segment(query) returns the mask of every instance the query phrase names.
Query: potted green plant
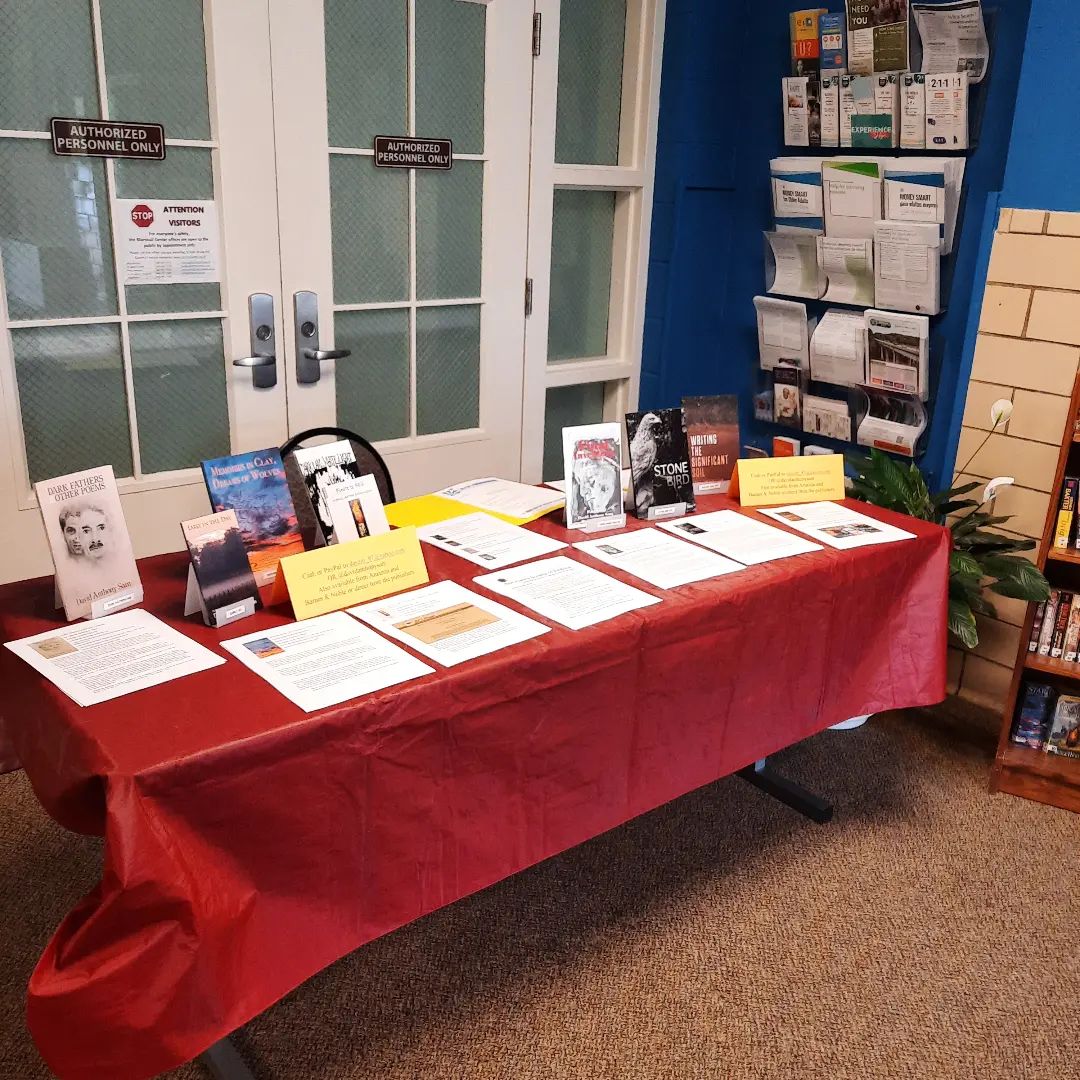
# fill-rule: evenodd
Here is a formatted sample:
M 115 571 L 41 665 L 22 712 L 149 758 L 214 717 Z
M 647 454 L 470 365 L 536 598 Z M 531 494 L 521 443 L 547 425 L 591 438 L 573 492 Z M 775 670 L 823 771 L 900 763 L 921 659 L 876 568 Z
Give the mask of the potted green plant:
M 848 455 L 847 460 L 856 477 L 851 482 L 851 495 L 871 504 L 946 526 L 951 530 L 953 543 L 950 558 L 948 621 L 950 635 L 965 648 L 975 648 L 979 639 L 975 614 L 995 616 L 996 612 L 987 592 L 1026 601 L 1043 601 L 1049 597 L 1049 586 L 1044 576 L 1029 560 L 1015 553 L 1035 549 L 1036 541 L 993 531 L 990 527 L 1007 523 L 1012 515 L 993 515 L 993 502 L 1002 488 L 1013 483 L 1012 477 L 998 477 L 985 484 L 975 480 L 932 495 L 918 466 L 913 462 L 905 467 L 880 450 L 871 449 L 869 455 Z M 1011 417 L 1013 405 L 1003 398 L 991 407 L 992 427 L 957 475 L 964 473 L 987 441 Z M 971 496 L 981 487 L 981 499 Z

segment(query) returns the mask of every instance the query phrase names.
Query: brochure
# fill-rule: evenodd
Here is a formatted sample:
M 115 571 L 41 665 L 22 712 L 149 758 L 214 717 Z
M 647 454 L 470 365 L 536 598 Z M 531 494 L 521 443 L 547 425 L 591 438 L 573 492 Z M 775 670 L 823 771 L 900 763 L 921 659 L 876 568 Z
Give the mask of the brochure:
M 925 123 L 926 95 L 925 78 L 924 74 L 904 73 L 901 78 L 900 95 L 900 147 L 904 149 L 924 149 L 926 144 L 925 139 Z
M 911 10 L 922 45 L 921 73 L 966 72 L 971 83 L 979 83 L 986 73 L 990 52 L 983 15 L 981 0 L 956 0 L 950 3 L 912 2 Z
M 564 542 L 521 528 L 482 512 L 476 512 L 419 528 L 416 533 L 421 541 L 489 569 L 495 569 L 544 555 L 567 546 Z
M 781 363 L 772 370 L 774 411 L 773 419 L 775 423 L 794 428 L 802 428 L 802 413 L 801 408 L 802 386 L 801 369 L 793 365 Z
M 390 528 L 377 483 L 373 475 L 367 474 L 330 484 L 325 491 L 336 544 L 388 532 Z
M 215 615 L 216 611 L 250 601 L 250 612 L 262 607 L 257 584 L 250 565 L 235 511 L 228 510 L 182 522 L 181 529 L 190 555 L 192 568 L 197 584 L 204 616 L 210 625 L 217 625 Z
M 224 664 L 224 660 L 144 610 L 132 609 L 85 623 L 48 631 L 19 640 L 5 643 L 6 647 L 40 673 L 80 706 L 90 706 Z
M 598 560 L 665 590 L 739 571 L 745 567 L 720 555 L 707 552 L 657 530 L 649 528 L 574 544 L 575 548 L 585 552 Z
M 567 529 L 617 527 L 624 523 L 621 477 L 622 446 L 620 426 L 614 422 L 563 428 L 564 477 L 569 485 L 566 495 L 566 525 Z
M 784 232 L 765 232 L 766 244 L 766 270 L 767 292 L 815 299 L 820 298 L 825 290 L 825 277 L 819 264 L 817 242 L 822 238 L 809 230 Z
M 661 602 L 660 598 L 643 592 L 588 566 L 564 556 L 555 556 L 475 578 L 475 582 L 573 630 L 578 630 L 616 617 L 622 614 Z
M 843 386 L 857 386 L 865 381 L 865 321 L 863 313 L 830 309 L 823 315 L 816 328 L 810 344 L 810 376 L 812 380 Z
M 735 394 L 704 397 L 686 397 L 681 400 L 689 449 L 691 472 L 695 494 L 727 491 L 738 455 L 740 440 L 738 416 L 738 398 Z
M 852 442 L 852 419 L 848 403 L 842 400 L 807 394 L 803 399 L 803 428 L 805 432 L 846 442 Z
M 808 77 L 785 77 L 782 82 L 784 108 L 783 125 L 785 144 L 789 146 L 821 147 L 820 81 L 817 75 Z
M 467 589 L 453 581 L 445 580 L 417 590 L 351 609 L 349 613 L 445 667 L 449 667 L 549 633 L 551 628 Z
M 866 329 L 867 380 L 870 386 L 916 395 L 925 401 L 928 393 L 929 320 L 925 315 L 898 314 L 869 308 L 864 314 Z
M 968 74 L 965 72 L 951 75 L 926 75 L 926 149 L 959 150 L 968 149 Z
M 823 297 L 826 301 L 859 305 L 871 305 L 875 304 L 874 291 L 874 245 L 872 240 L 836 238 L 821 236 L 816 238 L 818 261 L 827 278 L 827 287 Z
M 915 538 L 913 534 L 831 502 L 819 502 L 759 510 L 765 515 L 828 546 L 844 550 Z
M 821 82 L 821 147 L 826 148 L 837 148 L 840 144 L 840 97 L 841 75 L 823 75 Z
M 861 445 L 874 447 L 908 457 L 913 457 L 920 438 L 927 426 L 927 413 L 918 397 L 898 394 L 887 391 L 867 388 L 863 391 L 867 402 L 866 410 L 859 422 L 856 441 Z
M 687 438 L 681 407 L 625 414 L 636 516 L 650 519 L 684 513 L 696 507 Z
M 203 461 L 201 466 L 213 512 L 235 511 L 252 571 L 259 586 L 273 581 L 281 558 L 304 551 L 304 544 L 281 458 L 276 447 L 263 450 Z
M 310 712 L 433 673 L 434 669 L 362 625 L 342 610 L 297 623 L 290 623 L 221 642 L 223 648 L 304 711 Z
M 876 160 L 862 160 L 842 161 L 825 161 L 822 167 L 824 212 L 827 236 L 831 238 L 850 238 L 872 240 L 874 223 L 882 218 L 881 185 L 881 164 Z
M 789 17 L 791 52 L 791 75 L 798 76 L 812 74 L 820 71 L 820 34 L 819 19 L 828 14 L 828 9 L 823 7 L 806 9 L 790 12 Z
M 293 453 L 292 458 L 303 480 L 323 541 L 327 544 L 332 544 L 335 538 L 334 523 L 330 511 L 329 489 L 336 484 L 359 476 L 359 467 L 351 444 L 346 438 L 332 443 L 296 449 Z
M 879 72 L 896 72 L 908 70 L 909 63 L 908 0 L 846 0 L 848 43 L 848 71 L 860 75 L 869 75 Z
M 940 312 L 940 233 L 938 224 L 920 224 L 887 221 L 876 223 L 874 241 L 877 257 L 875 272 L 875 304 L 886 309 L 932 315 Z
M 659 527 L 745 565 L 756 565 L 797 555 L 822 550 L 819 545 L 763 523 L 745 514 L 732 510 L 723 510 L 680 520 L 662 523 Z
M 847 72 L 847 37 L 844 13 L 825 13 L 819 17 L 820 49 L 820 66 L 823 76 L 828 74 L 839 75 Z
M 754 298 L 757 320 L 760 365 L 763 370 L 770 371 L 782 361 L 792 361 L 803 367 L 809 367 L 809 335 L 812 329 L 808 322 L 806 305 L 798 302 L 759 296 Z
M 937 223 L 942 244 L 942 255 L 951 252 L 966 161 L 962 158 L 933 159 L 912 157 L 896 161 L 885 160 L 883 182 L 884 218 L 890 221 L 919 224 Z
M 777 232 L 804 232 L 817 233 L 823 231 L 822 200 L 821 159 L 813 157 L 779 157 L 770 161 L 770 168 L 774 219 Z
M 55 587 L 69 621 L 81 618 L 94 618 L 143 602 L 142 586 L 112 467 L 105 466 L 36 482 L 34 487 L 55 569 Z

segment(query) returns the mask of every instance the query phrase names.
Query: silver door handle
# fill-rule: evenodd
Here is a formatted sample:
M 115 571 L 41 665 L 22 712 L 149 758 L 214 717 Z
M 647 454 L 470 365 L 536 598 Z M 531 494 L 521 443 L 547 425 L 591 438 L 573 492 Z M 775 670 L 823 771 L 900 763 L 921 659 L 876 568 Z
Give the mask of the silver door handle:
M 322 350 L 305 348 L 303 351 L 303 355 L 306 359 L 316 361 L 334 360 L 344 358 L 351 355 L 351 350 L 345 349 Z
M 273 296 L 268 293 L 256 293 L 249 296 L 249 317 L 250 355 L 233 360 L 233 366 L 252 369 L 252 386 L 259 389 L 273 388 L 277 383 L 276 337 Z

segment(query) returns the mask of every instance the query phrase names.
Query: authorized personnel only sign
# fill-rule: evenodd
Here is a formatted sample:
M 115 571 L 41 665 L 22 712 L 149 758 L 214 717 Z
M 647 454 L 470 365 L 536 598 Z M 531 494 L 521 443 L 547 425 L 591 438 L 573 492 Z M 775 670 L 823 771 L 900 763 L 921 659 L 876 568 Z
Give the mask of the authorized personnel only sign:
M 220 280 L 219 237 L 216 205 L 213 200 L 182 201 L 178 200 L 120 199 L 114 201 L 114 221 L 124 285 L 216 282 Z
M 53 117 L 50 122 L 54 153 L 63 156 L 89 156 L 161 160 L 165 159 L 165 142 L 163 126 L 158 124 Z
M 410 168 L 448 170 L 452 168 L 453 160 L 452 139 L 429 139 L 401 136 L 376 136 L 374 144 L 374 164 L 379 167 Z

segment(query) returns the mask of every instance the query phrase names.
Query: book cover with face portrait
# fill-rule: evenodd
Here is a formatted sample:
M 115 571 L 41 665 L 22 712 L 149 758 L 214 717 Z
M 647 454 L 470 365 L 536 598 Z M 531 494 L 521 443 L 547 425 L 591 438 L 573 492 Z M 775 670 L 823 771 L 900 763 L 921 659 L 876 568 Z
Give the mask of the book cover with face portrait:
M 37 482 L 35 489 L 54 563 L 56 586 L 68 620 L 90 617 L 96 602 L 136 590 L 141 598 L 142 587 L 112 467 L 102 467 Z
M 615 422 L 563 428 L 564 471 L 566 487 L 566 526 L 573 529 L 615 518 L 624 513 L 621 480 L 621 430 Z
M 636 515 L 640 518 L 656 517 L 656 511 L 666 506 L 683 505 L 687 512 L 696 508 L 687 437 L 681 407 L 625 414 Z

